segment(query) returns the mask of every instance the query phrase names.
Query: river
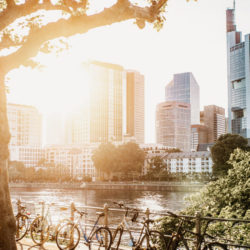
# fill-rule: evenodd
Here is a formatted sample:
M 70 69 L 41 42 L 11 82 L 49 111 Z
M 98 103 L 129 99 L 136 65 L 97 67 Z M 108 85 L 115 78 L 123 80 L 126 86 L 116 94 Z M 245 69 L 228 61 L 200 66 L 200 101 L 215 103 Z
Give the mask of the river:
M 122 200 L 124 204 L 142 209 L 148 208 L 152 211 L 159 212 L 163 212 L 168 209 L 174 211 L 178 211 L 184 208 L 188 204 L 184 199 L 193 193 L 179 192 L 157 191 L 143 191 L 109 190 L 81 190 L 59 189 L 47 189 L 27 188 L 29 189 L 21 188 L 10 188 L 11 197 L 14 201 L 20 197 L 24 201 L 36 204 L 40 201 L 53 202 L 68 205 L 73 202 L 78 206 L 85 206 L 83 205 L 98 207 L 102 207 L 106 203 L 113 206 L 112 202 L 114 201 L 118 202 Z

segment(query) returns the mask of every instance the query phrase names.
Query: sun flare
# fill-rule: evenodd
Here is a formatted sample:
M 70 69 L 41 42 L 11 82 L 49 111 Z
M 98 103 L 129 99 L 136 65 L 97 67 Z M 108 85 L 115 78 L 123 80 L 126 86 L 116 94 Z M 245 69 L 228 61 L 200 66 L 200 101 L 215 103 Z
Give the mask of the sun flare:
M 88 73 L 84 63 L 75 60 L 68 55 L 64 55 L 57 58 L 49 55 L 47 59 L 42 59 L 44 67 L 34 70 L 24 68 L 11 76 L 11 80 L 8 84 L 10 91 L 8 98 L 9 103 L 13 100 L 22 104 L 35 105 L 43 114 L 55 112 L 60 113 L 67 113 L 80 106 L 85 106 L 88 100 L 89 82 Z

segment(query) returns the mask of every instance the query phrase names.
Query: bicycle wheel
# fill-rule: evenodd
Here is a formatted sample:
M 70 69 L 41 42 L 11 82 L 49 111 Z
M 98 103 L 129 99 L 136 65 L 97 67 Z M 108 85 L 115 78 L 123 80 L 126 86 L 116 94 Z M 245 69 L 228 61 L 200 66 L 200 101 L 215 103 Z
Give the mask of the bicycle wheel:
M 34 243 L 38 245 L 41 245 L 46 242 L 49 238 L 49 231 L 50 227 L 47 221 L 43 216 L 38 216 L 40 217 L 36 217 L 31 224 L 30 229 L 31 237 Z
M 28 230 L 28 216 L 20 214 L 18 214 L 15 219 L 16 219 L 16 241 L 18 241 L 22 239 L 26 234 Z
M 225 244 L 221 243 L 213 242 L 215 243 L 210 243 L 206 244 L 202 250 L 227 250 L 227 246 Z
M 90 250 L 96 249 L 100 250 L 103 249 L 110 249 L 112 242 L 112 235 L 109 229 L 105 227 L 100 227 L 95 231 L 89 239 L 89 243 L 88 245 Z
M 77 226 L 73 223 L 68 223 L 63 225 L 59 228 L 59 229 L 56 235 L 56 243 L 59 249 L 64 250 L 74 250 L 79 243 L 80 239 L 80 232 Z
M 161 232 L 152 230 L 152 231 L 149 232 L 149 234 L 145 234 L 142 238 L 140 243 L 140 247 L 141 249 L 154 250 L 159 250 L 163 249 L 165 250 L 167 247 L 164 235 Z

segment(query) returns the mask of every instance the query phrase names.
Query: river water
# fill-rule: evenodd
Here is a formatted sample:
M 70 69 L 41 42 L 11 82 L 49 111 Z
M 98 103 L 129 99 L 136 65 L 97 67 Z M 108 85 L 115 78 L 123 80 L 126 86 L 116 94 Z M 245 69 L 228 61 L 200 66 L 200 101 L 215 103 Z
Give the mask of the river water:
M 40 201 L 52 202 L 57 203 L 68 205 L 73 202 L 78 206 L 86 206 L 102 207 L 106 203 L 111 206 L 113 206 L 113 201 L 118 202 L 123 201 L 123 203 L 129 206 L 136 207 L 144 210 L 144 209 L 148 208 L 152 211 L 157 212 L 163 212 L 167 210 L 178 211 L 184 208 L 188 204 L 184 199 L 193 193 L 179 192 L 157 191 L 148 191 L 114 190 L 79 190 L 57 189 L 43 189 L 27 188 L 29 189 L 21 188 L 11 188 L 11 197 L 14 201 L 20 197 L 23 201 L 31 203 L 36 204 Z

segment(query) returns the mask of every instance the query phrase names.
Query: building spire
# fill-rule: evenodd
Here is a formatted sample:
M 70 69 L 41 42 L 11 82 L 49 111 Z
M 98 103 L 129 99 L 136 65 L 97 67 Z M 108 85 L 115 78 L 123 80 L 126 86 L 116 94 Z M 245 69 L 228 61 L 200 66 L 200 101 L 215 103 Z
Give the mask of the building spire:
M 235 11 L 235 0 L 233 2 L 233 8 Z

